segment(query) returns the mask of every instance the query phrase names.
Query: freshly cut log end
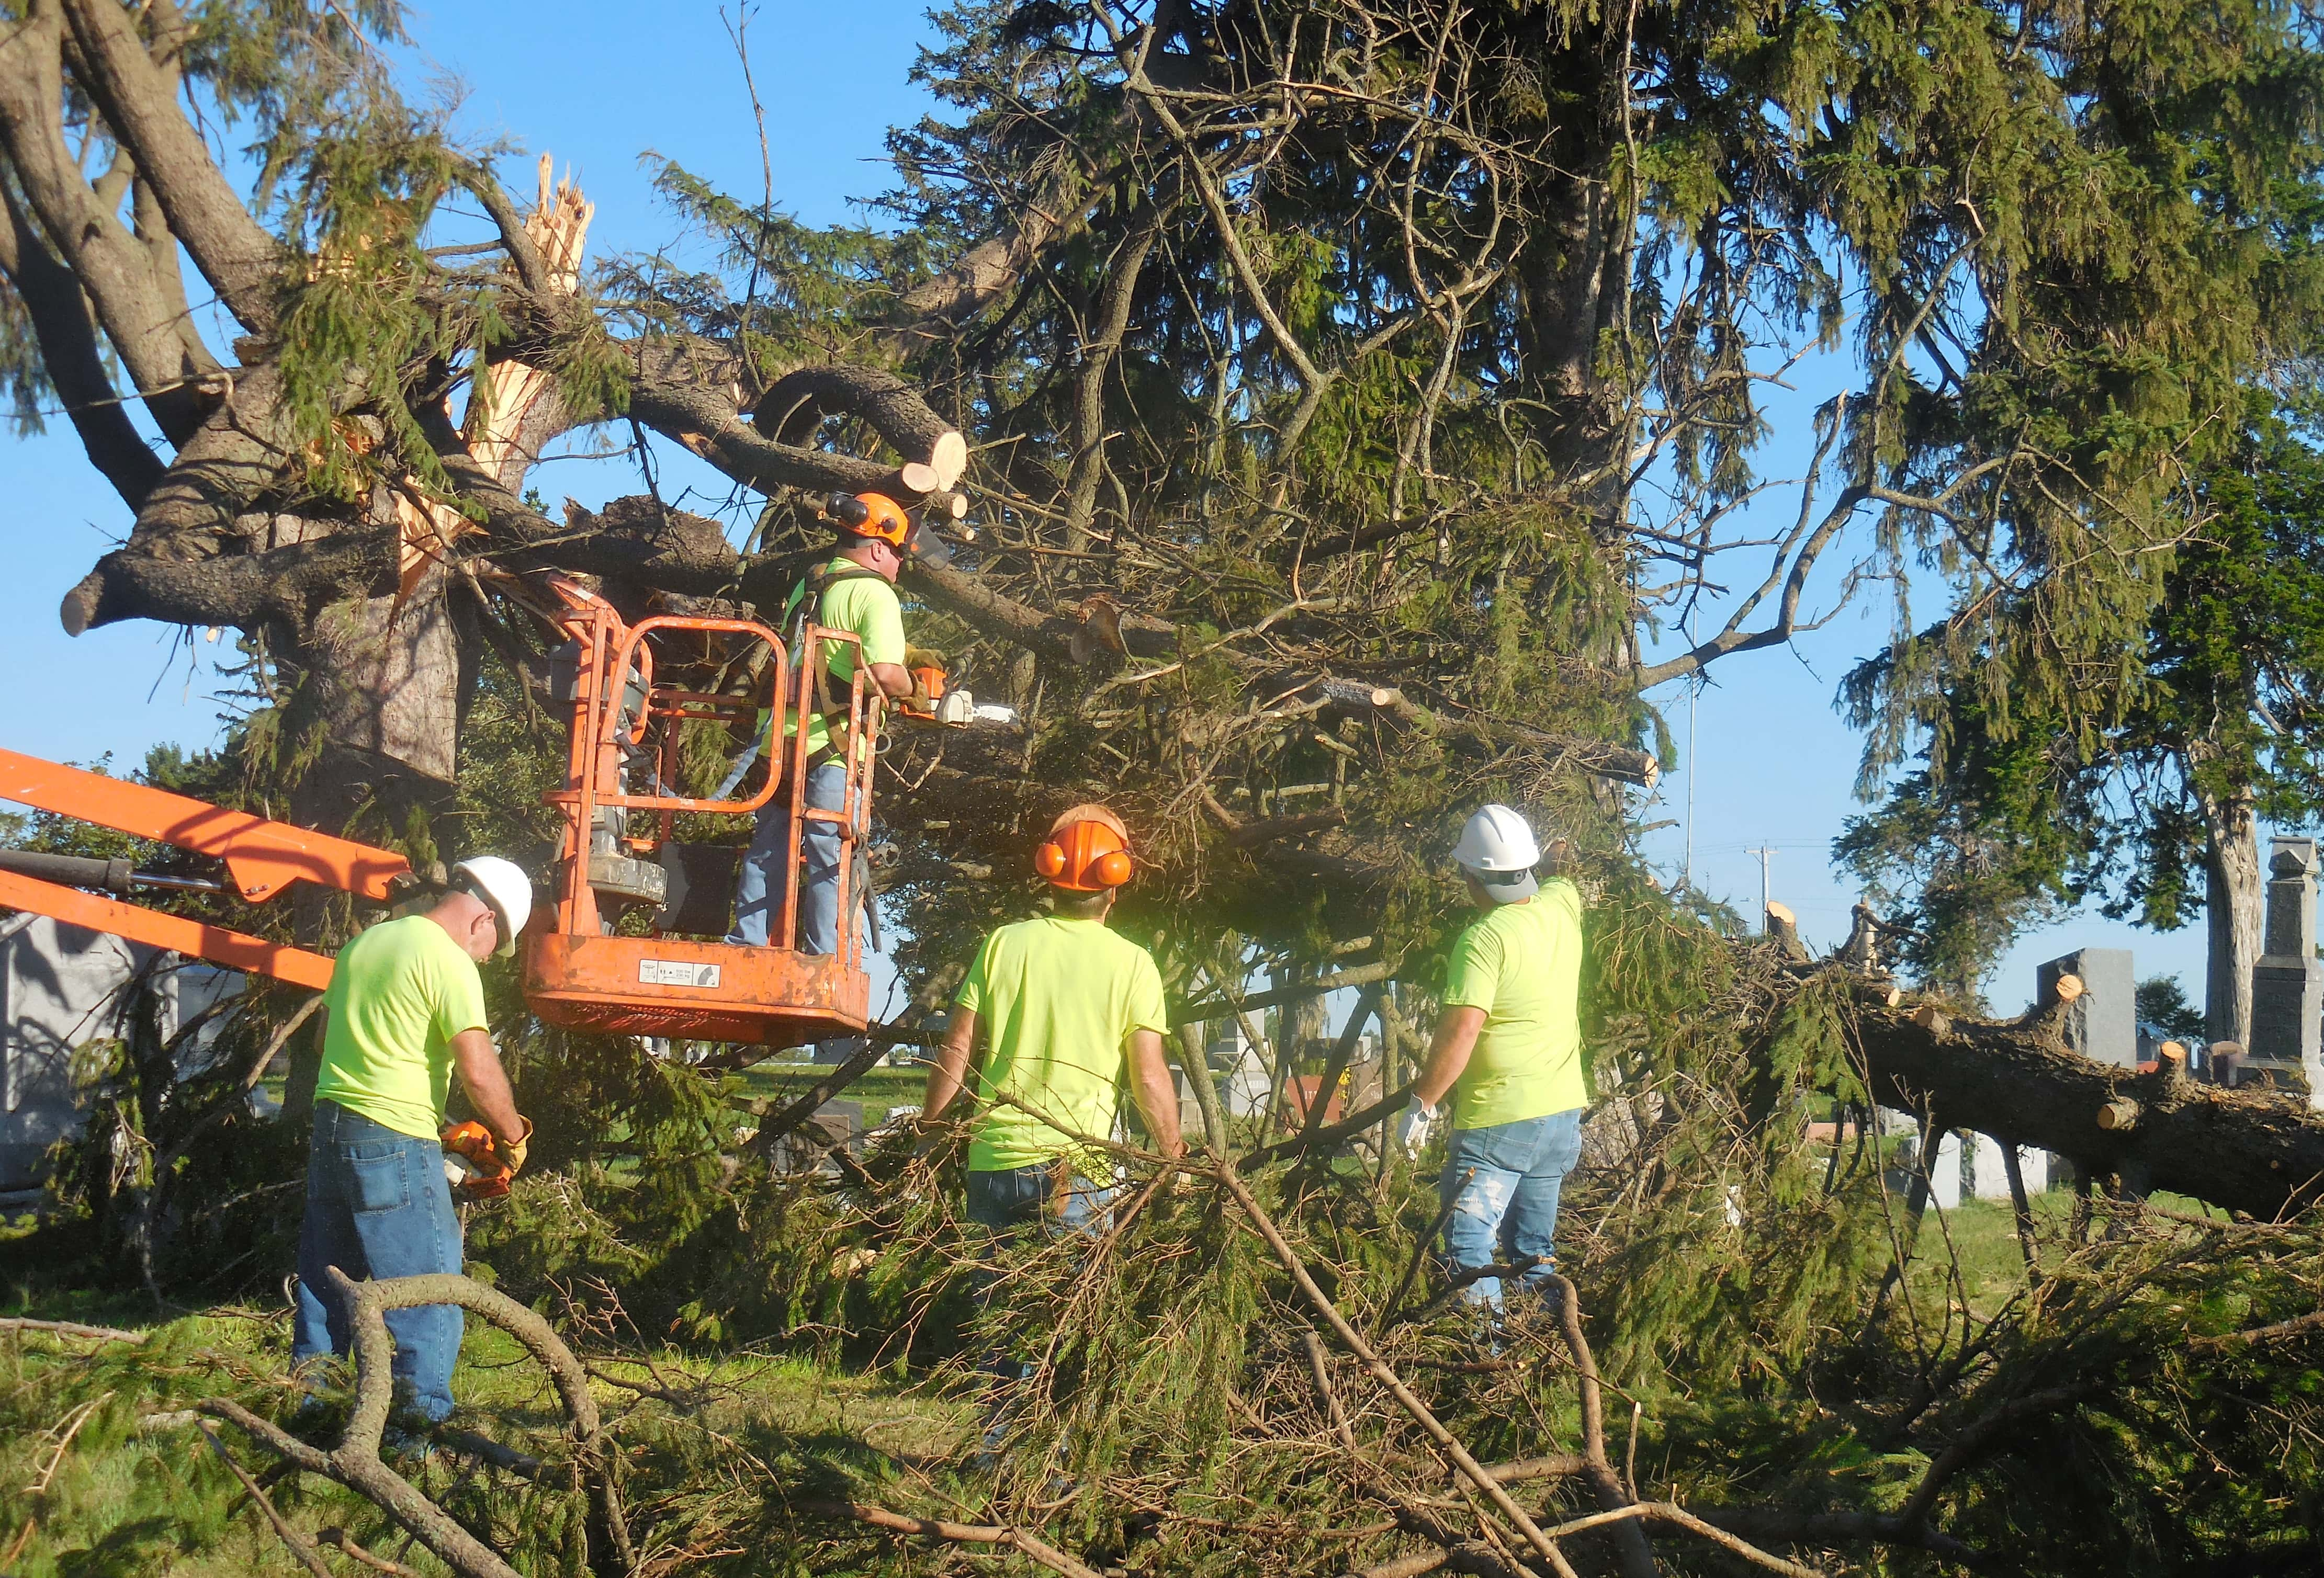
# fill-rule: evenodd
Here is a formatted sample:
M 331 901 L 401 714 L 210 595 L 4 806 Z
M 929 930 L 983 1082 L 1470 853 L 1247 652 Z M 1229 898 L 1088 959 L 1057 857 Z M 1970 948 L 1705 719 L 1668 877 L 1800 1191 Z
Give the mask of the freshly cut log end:
M 92 612 L 97 599 L 96 576 L 92 574 L 72 588 L 61 601 L 59 610 L 60 622 L 68 635 L 77 638 L 90 628 Z
M 1892 981 L 1877 980 L 1868 980 L 1858 986 L 1857 994 L 1861 1000 L 1877 1006 L 1893 1008 L 1899 1005 L 1903 996 L 1902 989 Z
M 938 491 L 945 486 L 933 466 L 915 462 L 903 463 L 898 473 L 905 487 L 914 492 L 924 495 Z
M 1915 1008 L 1911 1014 L 1912 1022 L 1941 1037 L 1950 1033 L 1952 1027 L 1950 1016 L 1933 1005 L 1924 1004 Z
M 2101 1106 L 2096 1118 L 2098 1127 L 2109 1133 L 2125 1133 L 2135 1128 L 2142 1113 L 2140 1103 L 2126 1097 L 2114 1099 Z
M 964 436 L 958 430 L 948 430 L 937 438 L 933 445 L 927 463 L 936 479 L 934 491 L 950 490 L 965 472 L 969 452 Z
M 2052 988 L 2052 1000 L 2059 1004 L 2070 1004 L 2085 995 L 2087 988 L 2079 977 L 2069 973 L 2058 977 Z

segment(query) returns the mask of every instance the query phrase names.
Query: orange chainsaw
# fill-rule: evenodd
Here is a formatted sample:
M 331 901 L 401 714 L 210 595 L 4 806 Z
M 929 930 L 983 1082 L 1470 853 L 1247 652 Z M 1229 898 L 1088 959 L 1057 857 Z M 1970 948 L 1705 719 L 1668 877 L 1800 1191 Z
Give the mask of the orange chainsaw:
M 907 648 L 907 665 L 915 681 L 914 693 L 895 702 L 899 713 L 924 722 L 958 728 L 979 724 L 1014 723 L 1014 710 L 991 704 L 980 705 L 969 691 L 950 684 L 942 655 L 916 647 Z
M 455 1196 L 464 1203 L 482 1203 L 504 1197 L 510 1193 L 512 1175 L 490 1131 L 482 1123 L 469 1120 L 447 1125 L 440 1135 L 447 1175 Z

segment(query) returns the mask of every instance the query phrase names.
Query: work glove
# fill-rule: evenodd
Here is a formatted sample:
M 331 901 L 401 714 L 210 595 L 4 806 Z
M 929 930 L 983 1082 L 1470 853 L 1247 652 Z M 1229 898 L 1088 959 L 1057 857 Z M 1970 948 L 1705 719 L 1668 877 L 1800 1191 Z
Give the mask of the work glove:
M 903 665 L 908 670 L 933 668 L 941 672 L 948 670 L 948 658 L 940 651 L 908 644 L 906 648 Z
M 1412 1098 L 1397 1124 L 1397 1140 L 1408 1157 L 1416 1159 L 1425 1148 L 1439 1114 L 1439 1108 L 1425 1104 L 1416 1096 Z
M 512 1142 L 494 1136 L 494 1151 L 505 1168 L 507 1176 L 512 1178 L 520 1171 L 529 1154 L 529 1142 L 534 1133 L 534 1126 L 531 1120 L 520 1115 L 522 1130 L 521 1136 Z

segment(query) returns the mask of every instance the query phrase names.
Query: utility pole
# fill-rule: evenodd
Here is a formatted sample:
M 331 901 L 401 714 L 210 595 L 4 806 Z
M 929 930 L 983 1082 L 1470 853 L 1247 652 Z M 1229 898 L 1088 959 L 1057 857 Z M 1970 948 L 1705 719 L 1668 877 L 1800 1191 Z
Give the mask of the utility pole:
M 1776 850 L 1774 846 L 1765 846 L 1755 849 L 1747 849 L 1744 852 L 1756 856 L 1760 862 L 1762 877 L 1761 888 L 1762 933 L 1766 930 L 1767 909 L 1771 898 L 1770 872 L 1772 858 Z

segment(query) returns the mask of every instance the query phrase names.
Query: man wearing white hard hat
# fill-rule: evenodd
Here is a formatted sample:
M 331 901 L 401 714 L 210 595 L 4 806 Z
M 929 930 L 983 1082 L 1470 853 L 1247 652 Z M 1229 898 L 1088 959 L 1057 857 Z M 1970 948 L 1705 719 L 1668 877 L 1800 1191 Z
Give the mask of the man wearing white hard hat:
M 1469 819 L 1454 852 L 1473 904 L 1484 912 L 1453 943 L 1431 1051 L 1398 1130 L 1407 1151 L 1417 1156 L 1450 1100 L 1451 1136 L 1440 1190 L 1445 1206 L 1444 1251 L 1455 1274 L 1499 1264 L 1527 1264 L 1520 1284 L 1538 1293 L 1552 1276 L 1553 1239 L 1563 1178 L 1578 1160 L 1584 1088 L 1577 1001 L 1582 951 L 1580 895 L 1571 881 L 1536 878 L 1540 852 L 1531 826 L 1513 809 L 1489 803 Z M 1472 1303 L 1499 1305 L 1500 1282 L 1485 1277 L 1467 1286 L 1466 1296 Z
M 293 1362 L 350 1351 L 351 1335 L 325 1271 L 333 1265 L 354 1279 L 385 1279 L 462 1270 L 461 1227 L 451 1203 L 439 1132 L 452 1074 L 456 1071 L 476 1116 L 493 1134 L 497 1158 L 512 1174 L 525 1158 L 533 1126 L 520 1114 L 486 1025 L 479 962 L 512 953 L 531 911 L 532 887 L 527 874 L 508 859 L 483 855 L 456 866 L 448 889 L 431 909 L 369 927 L 341 950 L 325 997 L 325 1047 L 317 1087 L 305 1207 L 300 1240 Z M 439 1420 L 453 1410 L 450 1382 L 465 1323 L 457 1307 L 433 1306 L 392 1312 L 385 1319 L 396 1344 L 392 1372 L 412 1406 Z

